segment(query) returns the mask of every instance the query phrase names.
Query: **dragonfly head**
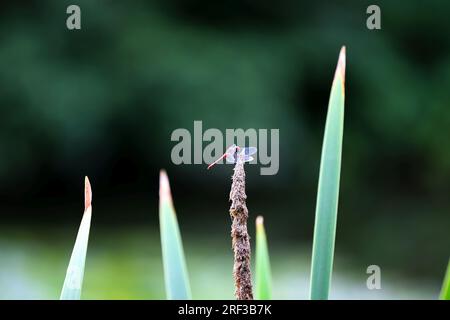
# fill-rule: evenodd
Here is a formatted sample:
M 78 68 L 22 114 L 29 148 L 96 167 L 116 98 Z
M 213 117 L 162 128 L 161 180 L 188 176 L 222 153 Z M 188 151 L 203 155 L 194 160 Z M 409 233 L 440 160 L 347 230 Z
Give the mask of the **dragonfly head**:
M 227 148 L 227 149 L 224 155 L 225 155 L 225 157 L 230 154 L 233 155 L 239 150 L 239 147 L 236 145 L 234 144 Z

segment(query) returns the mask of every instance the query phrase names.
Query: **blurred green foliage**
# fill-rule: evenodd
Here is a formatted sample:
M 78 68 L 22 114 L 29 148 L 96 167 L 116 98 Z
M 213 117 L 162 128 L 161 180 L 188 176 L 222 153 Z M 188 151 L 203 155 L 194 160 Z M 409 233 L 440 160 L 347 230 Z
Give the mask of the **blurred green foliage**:
M 186 233 L 197 232 L 205 237 L 214 232 L 227 232 L 227 198 L 230 168 L 220 168 L 211 174 L 201 166 L 173 166 L 170 162 L 170 134 L 176 127 L 192 128 L 193 120 L 202 120 L 206 128 L 280 128 L 280 170 L 277 176 L 261 177 L 253 167 L 248 169 L 248 203 L 251 215 L 264 214 L 272 232 L 270 238 L 279 245 L 311 242 L 322 137 L 330 86 L 340 45 L 347 46 L 347 88 L 340 204 L 336 254 L 352 257 L 364 268 L 373 263 L 419 278 L 430 277 L 438 283 L 449 253 L 450 199 L 448 195 L 450 176 L 450 149 L 448 145 L 450 122 L 450 26 L 448 22 L 449 3 L 438 1 L 377 1 L 382 11 L 382 30 L 370 31 L 365 28 L 367 1 L 330 3 L 306 1 L 237 1 L 217 2 L 194 0 L 138 1 L 32 1 L 3 3 L 0 12 L 0 209 L 4 219 L 18 226 L 50 222 L 78 221 L 77 211 L 72 209 L 80 196 L 82 177 L 87 174 L 91 177 L 101 213 L 95 223 L 157 223 L 157 175 L 160 167 L 166 167 L 173 178 L 174 195 Z M 79 3 L 82 13 L 82 31 L 70 31 L 65 28 L 66 6 Z M 114 216 L 119 207 L 130 203 L 142 206 L 140 215 Z
M 104 228 L 93 225 L 86 265 L 82 296 L 83 299 L 166 299 L 160 246 L 156 228 Z M 0 236 L 0 299 L 58 299 L 73 244 L 71 240 L 76 234 L 76 230 L 72 228 L 49 229 L 41 228 L 40 232 L 30 229 L 13 232 L 3 229 Z M 232 253 L 229 249 L 229 244 L 219 236 L 206 240 L 194 236 L 184 237 L 186 245 L 186 255 L 194 299 L 233 299 L 234 293 L 232 270 Z M 365 283 L 365 274 L 359 274 L 359 268 L 351 268 L 339 258 L 336 264 L 333 289 L 331 293 L 331 299 L 398 299 L 437 298 L 441 283 L 431 287 L 428 283 L 413 283 L 401 275 L 387 271 L 383 276 L 384 290 L 367 290 Z M 271 253 L 273 280 L 273 299 L 308 299 L 308 281 L 309 265 L 306 252 L 310 249 L 297 246 L 279 248 Z

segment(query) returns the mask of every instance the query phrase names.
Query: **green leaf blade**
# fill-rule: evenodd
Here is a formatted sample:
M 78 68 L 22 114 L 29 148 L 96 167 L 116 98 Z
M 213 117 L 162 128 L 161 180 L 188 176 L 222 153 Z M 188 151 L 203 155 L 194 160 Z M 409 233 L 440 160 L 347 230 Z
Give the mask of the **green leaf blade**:
M 255 296 L 255 300 L 268 300 L 272 299 L 272 280 L 270 262 L 268 247 L 267 243 L 267 239 L 264 226 L 263 217 L 259 216 L 256 220 L 256 255 Z
M 90 184 L 87 176 L 85 179 L 85 209 L 76 239 L 67 270 L 65 279 L 59 300 L 79 300 L 81 297 L 81 291 L 83 282 L 85 265 L 91 221 L 92 211 L 91 201 L 92 197 L 92 193 Z
M 165 283 L 167 299 L 183 300 L 187 300 L 191 299 L 191 293 L 181 236 L 171 196 L 169 181 L 166 173 L 162 170 L 160 173 L 160 204 L 159 209 L 160 231 L 163 263 Z
M 446 275 L 445 275 L 441 291 L 440 295 L 440 299 L 443 300 L 450 300 L 450 259 L 447 268 Z
M 345 96 L 344 92 L 345 74 L 345 46 L 341 50 L 330 95 L 322 149 L 317 199 L 312 258 L 310 299 L 328 299 L 329 289 L 331 279 L 334 251 L 340 176 L 342 149 L 344 118 L 344 104 Z

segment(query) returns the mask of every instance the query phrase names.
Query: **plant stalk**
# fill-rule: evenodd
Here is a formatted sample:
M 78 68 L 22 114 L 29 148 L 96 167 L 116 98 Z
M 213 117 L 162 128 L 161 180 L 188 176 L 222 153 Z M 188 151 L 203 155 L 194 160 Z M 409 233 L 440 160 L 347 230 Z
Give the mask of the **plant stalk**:
M 253 300 L 250 262 L 251 258 L 250 238 L 247 230 L 248 210 L 246 205 L 245 180 L 244 161 L 237 161 L 232 178 L 232 184 L 230 194 L 231 205 L 229 210 L 232 221 L 231 233 L 232 241 L 232 246 L 234 253 L 234 265 L 233 272 L 235 284 L 235 296 L 237 300 Z

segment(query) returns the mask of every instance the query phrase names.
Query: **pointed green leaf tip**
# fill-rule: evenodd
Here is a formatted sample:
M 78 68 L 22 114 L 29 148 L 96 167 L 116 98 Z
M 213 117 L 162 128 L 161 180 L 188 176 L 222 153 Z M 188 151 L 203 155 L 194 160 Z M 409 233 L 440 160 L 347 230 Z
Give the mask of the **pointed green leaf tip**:
M 260 300 L 268 300 L 272 298 L 272 284 L 270 262 L 267 241 L 266 235 L 264 227 L 263 217 L 259 216 L 256 220 L 256 264 L 255 299 Z
M 91 219 L 92 211 L 92 192 L 90 183 L 88 177 L 85 177 L 85 209 L 70 260 L 62 290 L 60 297 L 61 300 L 79 300 L 81 296 L 81 292 L 84 274 L 85 262 L 87 250 Z
M 160 197 L 159 208 L 160 232 L 161 238 L 162 254 L 164 273 L 166 292 L 167 299 L 184 300 L 191 299 L 191 293 L 187 270 L 181 237 L 175 212 L 173 205 L 169 182 L 166 172 L 161 169 L 160 174 L 159 197 Z
M 342 147 L 344 120 L 345 74 L 346 62 L 346 52 L 345 47 L 342 47 L 332 85 L 329 102 L 323 142 L 318 187 L 312 256 L 310 298 L 313 299 L 328 299 L 329 289 L 331 280 L 335 240 L 341 164 Z
M 450 260 L 449 260 L 445 277 L 443 283 L 440 295 L 440 299 L 443 300 L 450 300 Z

